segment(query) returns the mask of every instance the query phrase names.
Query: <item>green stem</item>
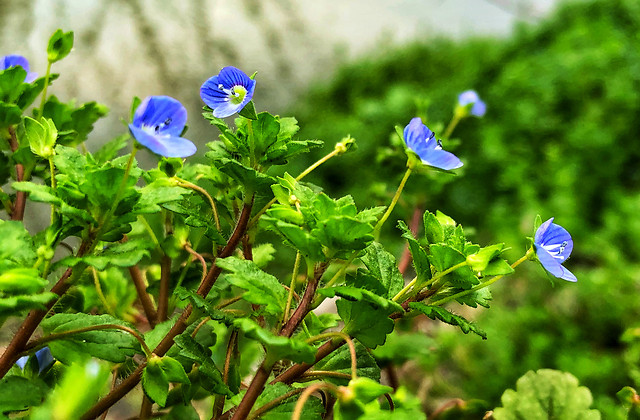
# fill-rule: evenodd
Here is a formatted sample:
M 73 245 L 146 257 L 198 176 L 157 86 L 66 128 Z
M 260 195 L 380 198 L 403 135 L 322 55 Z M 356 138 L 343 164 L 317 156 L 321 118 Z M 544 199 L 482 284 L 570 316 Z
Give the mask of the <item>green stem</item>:
M 250 166 L 253 168 L 256 161 L 257 160 L 254 154 L 255 150 L 255 138 L 252 125 L 252 121 L 251 119 L 247 119 L 247 125 L 249 138 L 250 158 Z
M 153 230 L 144 215 L 138 215 L 137 218 L 144 227 L 151 239 L 154 244 L 159 251 L 163 253 L 162 248 Z
M 221 227 L 218 213 L 216 205 L 214 201 L 207 191 L 201 187 L 188 181 L 175 177 L 178 181 L 178 186 L 194 190 L 205 196 L 209 203 L 212 210 L 217 230 L 220 231 Z
M 412 171 L 411 167 L 408 167 L 389 206 L 386 212 L 378 222 L 374 228 L 374 237 L 376 241 L 379 237 L 381 229 L 393 210 L 398 200 Z
M 291 279 L 289 291 L 286 305 L 282 320 L 282 324 L 286 323 L 288 319 L 292 301 L 294 293 L 295 286 L 298 274 L 301 260 L 301 253 L 297 252 Z
M 99 299 L 104 306 L 106 310 L 110 315 L 115 317 L 115 314 L 110 306 L 107 301 L 102 289 L 97 271 L 94 267 L 91 267 L 92 275 L 94 280 L 94 284 Z
M 44 88 L 42 94 L 41 101 L 39 109 L 39 113 L 38 116 L 42 118 L 47 94 L 49 84 L 52 62 L 48 61 L 47 68 L 45 76 L 44 84 Z
M 48 159 L 50 170 L 51 184 L 51 188 L 55 190 L 56 189 L 55 172 L 54 164 L 52 156 Z M 53 203 L 51 206 L 51 224 L 55 223 L 54 222 L 55 216 L 55 206 Z
M 459 122 L 460 122 L 462 118 L 461 117 L 458 113 L 454 113 L 454 115 L 451 120 L 447 127 L 442 135 L 443 140 L 444 139 L 449 139 L 454 130 Z
M 444 298 L 429 304 L 432 306 L 439 306 L 450 301 L 454 300 L 472 293 L 478 290 L 485 288 L 494 283 L 505 276 L 503 275 L 498 275 L 472 288 Z M 523 262 L 527 260 L 533 251 L 530 248 L 525 255 L 511 265 L 512 268 L 515 268 Z
M 427 287 L 432 284 L 436 281 L 450 273 L 469 264 L 467 262 L 466 260 L 449 268 L 435 275 L 429 280 L 422 285 L 421 288 Z M 392 298 L 393 301 L 396 302 L 402 298 L 417 282 L 417 276 L 412 281 L 403 288 L 397 295 Z

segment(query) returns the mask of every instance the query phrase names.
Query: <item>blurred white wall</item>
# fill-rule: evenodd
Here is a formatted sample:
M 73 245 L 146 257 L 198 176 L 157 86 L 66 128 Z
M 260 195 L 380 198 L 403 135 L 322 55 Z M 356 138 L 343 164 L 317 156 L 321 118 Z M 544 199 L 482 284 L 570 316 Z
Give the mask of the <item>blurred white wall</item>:
M 49 92 L 65 102 L 74 98 L 81 102 L 93 100 L 103 103 L 111 109 L 109 117 L 99 123 L 88 147 L 93 150 L 103 141 L 125 131 L 119 120 L 127 117 L 132 96 L 159 94 L 171 95 L 183 102 L 189 111 L 192 138 L 201 146 L 215 134 L 198 118 L 202 105 L 198 91 L 201 83 L 225 65 L 234 65 L 249 73 L 259 71 L 255 100 L 258 110 L 283 111 L 311 82 L 328 78 L 339 63 L 392 44 L 438 36 L 463 37 L 475 35 L 506 36 L 517 20 L 535 21 L 549 11 L 555 0 L 362 0 L 344 1 L 292 0 L 252 0 L 230 1 L 190 0 L 181 2 L 157 0 L 0 0 L 0 55 L 17 53 L 28 57 L 33 70 L 43 75 L 46 64 L 46 42 L 54 29 L 74 30 L 76 37 L 75 48 L 65 60 L 54 65 L 53 71 L 62 74 Z

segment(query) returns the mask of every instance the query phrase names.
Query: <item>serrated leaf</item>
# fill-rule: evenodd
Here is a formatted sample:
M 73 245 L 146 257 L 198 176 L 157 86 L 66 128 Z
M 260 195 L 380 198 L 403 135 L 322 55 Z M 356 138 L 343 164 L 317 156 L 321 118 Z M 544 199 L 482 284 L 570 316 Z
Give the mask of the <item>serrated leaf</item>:
M 404 280 L 397 267 L 397 263 L 395 257 L 385 250 L 383 246 L 378 242 L 374 242 L 365 249 L 365 252 L 361 259 L 369 270 L 370 274 L 379 279 L 381 283 L 387 292 L 383 297 L 391 299 L 404 287 Z
M 9 104 L 4 102 L 0 102 L 0 129 L 4 129 L 10 126 L 19 124 L 21 120 L 22 110 L 17 105 L 13 104 Z
M 466 257 L 459 251 L 450 245 L 440 244 L 434 244 L 429 247 L 430 252 L 429 259 L 438 272 L 442 272 L 456 265 L 466 261 Z M 474 285 L 479 284 L 479 281 L 469 266 L 463 266 L 448 274 L 445 279 L 455 285 L 464 289 L 469 289 Z
M 139 190 L 141 194 L 138 201 L 133 208 L 133 212 L 140 214 L 158 213 L 163 209 L 158 205 L 160 204 L 182 200 L 184 195 L 192 194 L 190 190 L 176 186 L 166 179 L 158 179 Z
M 137 239 L 121 243 L 115 243 L 98 252 L 97 255 L 90 255 L 82 257 L 77 257 L 73 256 L 67 257 L 59 261 L 59 264 L 72 267 L 82 262 L 94 267 L 101 272 L 109 266 L 126 267 L 131 267 L 139 263 L 142 258 L 150 256 L 148 247 L 153 247 L 154 245 L 142 239 Z
M 458 315 L 456 315 L 443 308 L 436 306 L 432 306 L 417 302 L 411 302 L 408 307 L 420 312 L 430 318 L 435 320 L 439 320 L 448 324 L 459 327 L 465 334 L 472 332 L 478 335 L 484 339 L 488 338 L 487 337 L 486 333 L 478 328 L 475 324 Z
M 312 363 L 315 359 L 315 348 L 301 340 L 275 335 L 269 331 L 260 327 L 255 321 L 247 318 L 239 318 L 234 321 L 234 326 L 242 331 L 246 337 L 259 341 L 265 346 L 267 353 L 267 359 L 273 362 L 283 359 L 290 360 L 297 363 Z
M 37 184 L 30 182 L 14 182 L 12 186 L 15 190 L 27 192 L 29 193 L 29 199 L 33 201 L 49 203 L 57 206 L 62 214 L 83 222 L 93 223 L 95 221 L 87 211 L 71 206 L 58 197 L 54 189 L 45 185 Z
M 46 292 L 40 294 L 22 295 L 0 298 L 0 319 L 9 316 L 17 316 L 21 311 L 29 309 L 46 309 L 44 306 L 59 296 L 54 293 Z
M 127 133 L 116 137 L 106 143 L 97 151 L 93 155 L 94 158 L 97 164 L 103 164 L 108 161 L 116 157 L 121 150 L 126 147 L 127 144 L 130 137 L 131 136 Z
M 0 220 L 0 238 L 2 238 L 2 245 L 0 248 L 0 261 L 7 262 L 11 262 L 21 266 L 32 266 L 36 260 L 36 253 L 34 249 L 33 240 L 21 222 L 17 221 L 6 221 Z
M 224 270 L 230 272 L 225 277 L 229 283 L 246 291 L 243 295 L 243 299 L 251 303 L 259 305 L 264 305 L 264 310 L 268 313 L 275 315 L 281 314 L 284 310 L 287 298 L 287 293 L 280 282 L 273 276 L 263 271 L 252 261 L 246 260 L 242 260 L 236 257 L 229 257 L 216 260 L 216 265 Z
M 318 293 L 328 297 L 338 296 L 351 301 L 366 302 L 377 308 L 381 309 L 389 313 L 400 311 L 403 311 L 402 306 L 398 303 L 381 296 L 369 290 L 356 287 L 346 286 L 339 286 L 335 287 L 319 289 Z
M 119 329 L 105 329 L 77 333 L 54 340 L 48 343 L 54 358 L 66 364 L 70 364 L 77 361 L 84 360 L 88 357 L 94 357 L 117 363 L 124 362 L 127 356 L 132 356 L 138 346 L 136 339 L 131 335 Z M 109 315 L 91 315 L 82 313 L 68 314 L 61 313 L 51 316 L 42 322 L 41 326 L 47 335 L 73 331 L 93 326 L 118 325 L 134 328 L 129 324 Z
M 426 251 L 414 237 L 413 234 L 406 224 L 402 221 L 398 221 L 398 226 L 403 232 L 402 237 L 407 240 L 412 257 L 413 264 L 418 278 L 418 284 L 422 284 L 431 279 L 431 266 Z
M 23 377 L 17 376 L 5 376 L 0 382 L 0 412 L 23 410 L 29 407 L 40 405 L 44 400 L 47 393 L 48 389 L 44 382 Z
M 510 389 L 505 391 L 501 398 L 502 406 L 495 409 L 492 416 L 497 420 L 515 420 L 523 418 L 530 420 L 545 420 L 549 419 L 566 420 L 578 419 L 583 420 L 598 420 L 602 417 L 599 411 L 589 408 L 593 401 L 590 390 L 583 386 L 579 386 L 578 380 L 569 373 L 548 369 L 541 369 L 535 372 L 529 371 L 517 381 L 516 391 Z
M 343 332 L 356 338 L 369 348 L 374 348 L 384 343 L 387 335 L 394 329 L 394 323 L 388 316 L 394 311 L 385 310 L 378 306 L 366 301 L 352 301 L 341 299 L 336 302 L 338 313 L 344 321 L 344 325 Z
M 313 261 L 323 261 L 326 257 L 323 252 L 321 243 L 316 237 L 309 232 L 305 230 L 300 226 L 270 217 L 264 216 L 260 219 L 266 226 L 266 228 L 275 232 L 285 239 L 286 244 L 299 251 L 303 255 Z
M 206 314 L 213 320 L 220 321 L 226 325 L 231 325 L 233 322 L 233 317 L 220 310 L 216 309 L 212 304 L 194 292 L 182 287 L 177 287 L 173 293 L 181 300 L 189 300 L 192 305 Z
M 2 263 L 0 263 L 0 285 L 0 292 L 7 294 L 23 293 L 27 294 L 37 292 L 43 289 L 48 283 L 46 280 L 41 277 L 37 269 L 29 268 L 24 268 L 2 269 Z

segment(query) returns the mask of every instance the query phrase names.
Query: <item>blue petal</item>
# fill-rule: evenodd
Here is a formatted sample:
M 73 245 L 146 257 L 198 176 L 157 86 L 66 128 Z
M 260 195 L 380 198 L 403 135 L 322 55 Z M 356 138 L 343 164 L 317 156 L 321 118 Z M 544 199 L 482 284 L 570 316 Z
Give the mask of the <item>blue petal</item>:
M 449 170 L 456 169 L 464 165 L 459 158 L 453 154 L 449 152 L 442 150 L 436 149 L 432 149 L 424 156 L 419 154 L 422 160 L 425 164 L 445 170 Z
M 197 149 L 195 145 L 190 141 L 181 137 L 166 135 L 153 135 L 129 123 L 129 128 L 136 141 L 155 153 L 165 157 L 179 157 L 181 158 L 193 155 Z
M 234 105 L 229 102 L 224 102 L 214 107 L 213 116 L 219 118 L 223 118 L 228 117 L 240 111 L 244 106 L 244 102 L 240 104 Z
M 229 89 L 234 86 L 241 85 L 247 89 L 248 95 L 252 96 L 256 81 L 253 80 L 243 72 L 235 67 L 231 66 L 227 66 L 222 69 L 218 75 L 219 81 L 225 88 L 225 89 Z
M 551 223 L 553 222 L 554 218 L 552 217 L 540 225 L 536 231 L 534 240 L 534 244 L 536 245 L 540 245 L 543 243 L 543 239 L 546 232 Z
M 473 104 L 471 111 L 471 114 L 477 117 L 482 117 L 485 115 L 486 111 L 486 106 L 485 102 L 479 100 Z
M 214 109 L 218 106 L 228 98 L 228 94 L 223 91 L 219 88 L 220 83 L 217 75 L 210 78 L 204 82 L 200 89 L 200 94 L 201 98 L 210 108 Z
M 173 98 L 166 96 L 151 96 L 144 99 L 135 112 L 133 122 L 134 127 L 142 128 L 142 126 L 153 127 L 157 127 L 158 134 L 174 136 L 179 136 L 182 132 L 186 123 L 187 117 L 187 112 L 184 106 L 180 102 Z
M 459 94 L 458 101 L 459 105 L 463 106 L 467 105 L 471 103 L 475 103 L 479 101 L 479 97 L 476 91 L 472 90 L 468 90 Z
M 423 147 L 426 146 L 427 141 L 431 136 L 433 134 L 426 125 L 423 124 L 420 118 L 416 117 L 411 120 L 409 124 L 405 128 L 403 134 L 405 143 L 410 149 L 419 154 L 418 150 L 422 150 Z
M 24 369 L 25 366 L 29 358 L 29 356 L 23 356 L 19 358 L 15 363 L 20 369 Z
M 543 248 L 541 246 L 535 245 L 536 253 L 539 261 L 542 265 L 545 270 L 546 270 L 554 276 L 561 279 L 569 281 L 576 282 L 577 278 L 567 269 L 561 265 L 559 261 L 555 258 Z
M 24 82 L 30 83 L 38 77 L 36 73 L 29 72 L 30 67 L 27 59 L 20 55 L 7 55 L 2 58 L 0 62 L 0 70 L 4 70 L 13 67 L 19 66 L 23 68 L 27 73 Z
M 562 256 L 565 261 L 571 254 L 573 247 L 573 241 L 571 236 L 567 230 L 556 224 L 552 223 L 545 232 L 543 236 L 542 245 L 561 245 L 566 242 L 562 251 L 558 255 Z
M 55 361 L 48 346 L 36 351 L 35 355 L 37 359 L 39 368 L 39 374 L 41 373 L 53 364 Z

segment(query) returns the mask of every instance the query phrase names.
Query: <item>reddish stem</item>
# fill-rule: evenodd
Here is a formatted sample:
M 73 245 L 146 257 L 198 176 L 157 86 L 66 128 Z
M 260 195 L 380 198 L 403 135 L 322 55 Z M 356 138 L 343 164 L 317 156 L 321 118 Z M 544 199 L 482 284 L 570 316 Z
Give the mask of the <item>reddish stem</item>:
M 166 320 L 168 315 L 169 297 L 170 278 L 172 259 L 166 255 L 161 256 L 161 274 L 158 301 L 157 321 L 160 323 Z
M 146 363 L 144 362 L 139 365 L 137 369 L 108 394 L 100 400 L 81 417 L 82 420 L 94 419 L 118 401 L 134 388 L 139 383 Z M 247 224 L 250 218 L 251 210 L 253 204 L 253 200 L 245 204 L 234 230 L 226 245 L 220 253 L 219 257 L 224 258 L 230 256 L 239 244 L 246 231 Z M 193 309 L 190 303 L 184 310 L 174 325 L 163 339 L 152 352 L 158 356 L 163 356 L 171 348 L 174 343 L 174 338 L 186 330 L 187 325 L 187 321 Z M 214 265 L 200 285 L 196 293 L 202 297 L 206 297 L 209 292 L 222 271 L 219 267 Z
M 16 198 L 11 216 L 11 220 L 18 221 L 23 220 L 25 207 L 26 203 L 26 192 L 22 191 L 16 191 Z M 8 129 L 10 136 L 9 141 L 9 145 L 13 153 L 18 149 L 18 143 L 16 134 L 14 126 L 9 126 Z M 16 163 L 16 181 L 23 181 L 24 177 L 24 166 L 20 163 Z
M 157 314 L 152 301 L 150 297 L 146 291 L 146 285 L 141 272 L 138 266 L 133 266 L 128 268 L 133 282 L 137 292 L 138 297 L 141 303 L 146 316 L 147 320 L 152 328 L 156 325 Z

